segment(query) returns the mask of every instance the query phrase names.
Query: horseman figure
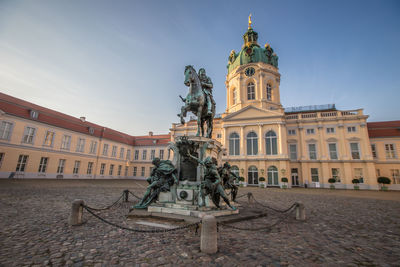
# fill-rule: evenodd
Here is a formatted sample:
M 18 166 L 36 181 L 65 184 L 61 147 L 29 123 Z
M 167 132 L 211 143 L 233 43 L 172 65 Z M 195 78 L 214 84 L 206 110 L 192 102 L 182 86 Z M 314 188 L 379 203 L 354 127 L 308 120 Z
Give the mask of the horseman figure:
M 211 139 L 212 135 L 213 125 L 213 120 L 215 113 L 215 103 L 212 96 L 212 91 L 213 85 L 211 79 L 207 76 L 204 68 L 200 69 L 198 75 L 193 66 L 185 66 L 185 79 L 184 84 L 189 87 L 189 92 L 186 98 L 179 96 L 185 104 L 185 105 L 181 107 L 181 113 L 177 115 L 179 116 L 182 124 L 186 123 L 185 122 L 184 117 L 186 117 L 187 112 L 190 111 L 197 116 L 197 132 L 196 136 L 204 136 L 204 123 L 207 123 L 207 130 L 206 137 Z
M 213 84 L 211 80 L 206 74 L 206 72 L 204 68 L 200 68 L 198 74 L 199 72 L 199 77 L 203 91 L 206 96 L 207 110 L 207 115 L 211 116 L 212 114 L 212 107 L 215 106 L 215 102 L 213 98 L 212 92 Z

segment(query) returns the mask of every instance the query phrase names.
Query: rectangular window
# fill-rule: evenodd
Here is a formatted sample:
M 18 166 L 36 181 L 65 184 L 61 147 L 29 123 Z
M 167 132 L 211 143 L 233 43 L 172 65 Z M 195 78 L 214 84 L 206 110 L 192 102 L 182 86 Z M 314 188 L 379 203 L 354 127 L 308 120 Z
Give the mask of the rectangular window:
M 73 174 L 78 174 L 79 172 L 79 170 L 81 162 L 79 161 L 75 161 L 73 170 Z
M 146 160 L 147 156 L 147 150 L 143 150 L 142 159 L 142 160 Z
M 122 167 L 122 165 L 120 165 L 118 166 L 117 175 L 120 176 L 121 175 Z
M 319 168 L 311 168 L 311 178 L 312 182 L 319 182 L 318 169 Z
M 316 144 L 310 144 L 308 145 L 309 151 L 309 158 L 312 160 L 316 160 L 317 158 Z
M 291 144 L 289 145 L 290 159 L 293 160 L 297 160 L 297 145 L 295 144 Z
M 159 153 L 159 157 L 162 161 L 164 158 L 164 150 L 160 150 Z
M 376 145 L 375 144 L 371 144 L 371 149 L 373 158 L 375 158 L 376 160 L 377 156 Z
M 23 138 L 23 141 L 24 143 L 33 144 L 34 137 L 35 135 L 36 129 L 32 127 L 26 127 L 25 130 Z
M 71 136 L 65 135 L 64 135 L 62 139 L 61 148 L 61 149 L 68 150 L 70 149 L 71 140 Z
M 87 173 L 88 175 L 92 174 L 93 164 L 93 162 L 88 162 Z
M 400 170 L 398 169 L 393 169 L 389 170 L 391 171 L 392 181 L 393 179 L 393 184 L 400 184 Z
M 76 147 L 76 152 L 84 152 L 85 141 L 86 140 L 82 138 L 78 138 L 77 149 Z
M 40 173 L 45 173 L 46 171 L 48 161 L 48 157 L 41 157 L 41 158 L 38 171 Z
M 376 176 L 379 177 L 381 176 L 380 171 L 380 169 L 376 169 Z
M 152 173 L 154 168 L 153 167 L 149 167 L 149 173 L 151 177 L 152 175 Z
M 100 175 L 104 175 L 106 164 L 104 163 L 102 163 L 100 169 Z
M 137 175 L 137 167 L 133 167 L 133 176 L 136 177 Z
M 64 171 L 64 169 L 66 161 L 65 159 L 60 159 L 59 162 L 57 169 L 57 173 L 60 174 L 62 174 Z
M 2 120 L 0 127 L 0 139 L 9 140 L 10 140 L 11 136 L 11 133 L 13 124 L 9 122 L 3 121 Z
M 310 128 L 306 130 L 306 132 L 308 135 L 311 134 L 315 134 L 315 132 L 314 128 Z
M 141 167 L 141 176 L 145 176 L 145 167 Z
M 28 155 L 19 155 L 18 164 L 17 162 L 16 171 L 19 172 L 23 172 L 25 171 L 26 163 L 27 165 Z
M 92 154 L 96 154 L 97 148 L 97 141 L 91 141 L 90 148 L 90 152 L 88 153 Z
M 6 153 L 0 153 L 0 168 L 1 168 L 3 160 L 4 160 L 5 154 Z
M 255 88 L 254 84 L 250 83 L 247 88 L 248 98 L 248 100 L 254 100 L 255 98 Z
M 53 142 L 55 134 L 54 132 L 50 131 L 46 131 L 44 142 L 44 144 L 42 145 L 47 146 L 53 146 Z
M 155 150 L 151 150 L 150 159 L 151 160 L 153 160 L 155 157 Z
M 337 147 L 336 143 L 332 143 L 328 144 L 328 146 L 330 155 L 330 159 L 333 160 L 337 160 L 338 158 L 337 151 Z
M 108 156 L 108 149 L 109 145 L 108 144 L 104 144 L 103 147 L 103 154 L 102 152 L 103 156 Z
M 122 159 L 124 158 L 124 152 L 125 154 L 124 148 L 121 147 L 120 150 L 119 158 Z
M 335 128 L 333 127 L 328 127 L 327 129 L 326 127 L 326 131 L 329 135 L 331 133 L 335 133 Z
M 337 183 L 340 183 L 341 182 L 340 177 L 340 169 L 338 168 L 332 168 L 331 170 L 332 174 L 332 178 L 335 179 Z
M 109 175 L 113 175 L 113 173 L 114 165 L 112 164 L 111 163 L 109 171 Z
M 128 176 L 128 166 L 125 166 L 125 170 L 124 175 L 125 177 Z
M 347 130 L 348 133 L 352 133 L 356 132 L 356 126 L 349 126 L 348 125 Z
M 359 144 L 357 143 L 350 143 L 350 144 L 352 159 L 360 159 L 360 157 Z
M 111 157 L 116 157 L 117 150 L 117 146 L 113 146 L 112 149 Z
M 288 131 L 288 135 L 296 135 L 296 130 L 294 129 L 289 129 Z
M 134 160 L 138 160 L 139 156 L 139 150 L 135 150 L 134 159 Z
M 364 183 L 363 170 L 362 168 L 355 168 L 354 171 L 354 178 L 359 180 L 360 183 Z
M 392 159 L 396 158 L 395 144 L 385 144 L 385 148 L 386 156 L 387 159 Z
M 127 149 L 126 160 L 131 160 L 131 150 L 129 149 Z

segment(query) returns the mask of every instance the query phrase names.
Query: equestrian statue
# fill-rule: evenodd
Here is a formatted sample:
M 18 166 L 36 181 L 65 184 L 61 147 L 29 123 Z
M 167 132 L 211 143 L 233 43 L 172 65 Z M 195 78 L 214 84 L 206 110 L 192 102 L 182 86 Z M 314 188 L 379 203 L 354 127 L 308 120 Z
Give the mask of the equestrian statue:
M 184 84 L 189 87 L 189 92 L 185 98 L 179 96 L 185 104 L 185 105 L 181 107 L 181 113 L 177 115 L 179 116 L 182 124 L 186 123 L 185 122 L 184 117 L 186 117 L 187 112 L 190 111 L 197 116 L 197 132 L 196 136 L 204 136 L 204 123 L 207 122 L 207 129 L 206 138 L 212 138 L 213 123 L 213 119 L 215 115 L 215 102 L 212 96 L 212 91 L 213 85 L 211 79 L 207 76 L 204 68 L 200 69 L 198 75 L 193 66 L 190 65 L 185 67 L 185 79 Z

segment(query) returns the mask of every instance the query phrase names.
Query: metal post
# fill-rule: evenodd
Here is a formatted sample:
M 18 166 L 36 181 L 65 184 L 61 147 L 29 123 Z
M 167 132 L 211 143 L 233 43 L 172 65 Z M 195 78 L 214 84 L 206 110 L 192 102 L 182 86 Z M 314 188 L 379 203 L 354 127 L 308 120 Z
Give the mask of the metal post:
M 214 216 L 210 215 L 206 215 L 202 218 L 201 235 L 200 245 L 201 247 L 201 251 L 205 253 L 210 254 L 216 253 L 218 249 L 217 240 L 217 222 Z
M 82 224 L 83 209 L 84 201 L 80 199 L 73 200 L 71 212 L 69 219 L 69 224 L 73 226 L 80 225 Z
M 304 221 L 306 218 L 305 207 L 303 203 L 302 202 L 298 202 L 296 208 L 296 220 L 299 220 Z
M 253 196 L 251 192 L 248 192 L 247 195 L 248 199 L 248 203 L 250 204 L 254 204 L 254 201 Z
M 125 190 L 124 191 L 124 202 L 128 202 L 129 196 L 129 190 L 127 189 Z

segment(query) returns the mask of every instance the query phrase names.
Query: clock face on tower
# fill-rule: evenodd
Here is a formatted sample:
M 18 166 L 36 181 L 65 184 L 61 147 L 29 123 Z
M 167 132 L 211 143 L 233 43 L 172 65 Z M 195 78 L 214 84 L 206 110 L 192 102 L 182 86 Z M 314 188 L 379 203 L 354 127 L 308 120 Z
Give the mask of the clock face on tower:
M 250 76 L 254 75 L 255 71 L 255 69 L 251 67 L 249 69 L 248 67 L 245 71 L 246 76 L 250 77 Z

